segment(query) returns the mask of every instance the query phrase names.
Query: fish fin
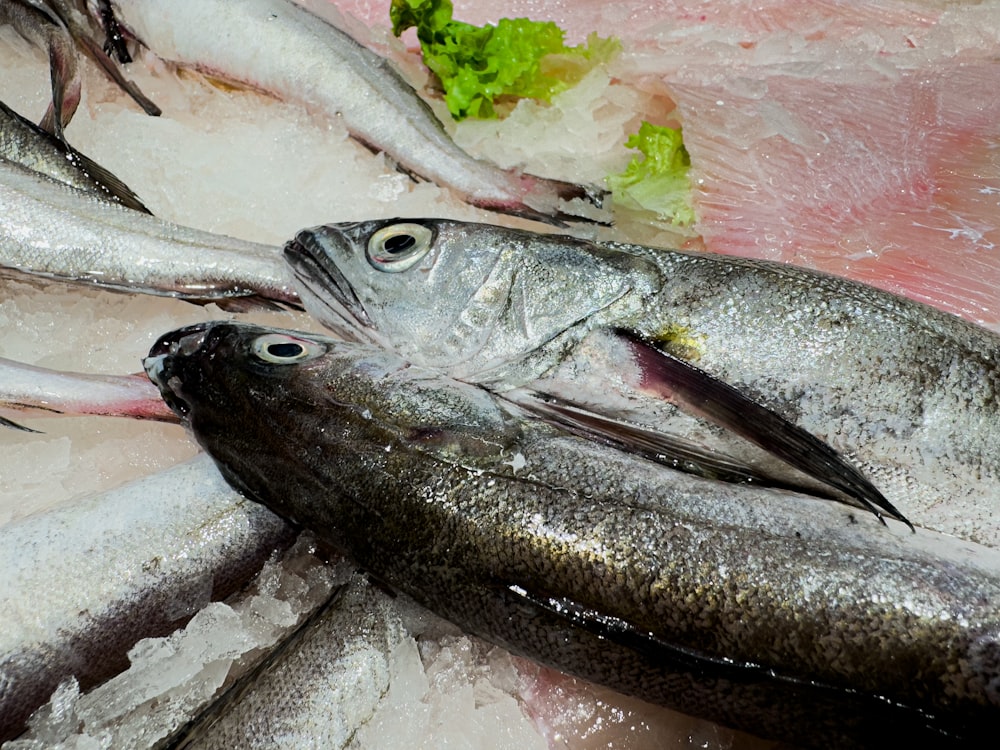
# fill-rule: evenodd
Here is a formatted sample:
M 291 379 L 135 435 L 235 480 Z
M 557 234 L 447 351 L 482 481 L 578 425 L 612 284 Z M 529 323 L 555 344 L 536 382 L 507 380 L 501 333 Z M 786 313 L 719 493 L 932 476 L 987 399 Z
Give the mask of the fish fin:
M 111 4 L 110 0 L 98 0 L 97 7 L 99 23 L 105 34 L 105 41 L 102 49 L 109 57 L 113 56 L 120 64 L 127 64 L 133 62 L 125 42 L 125 38 Z
M 152 215 L 151 211 L 145 206 L 134 192 L 119 178 L 115 174 L 67 144 L 63 140 L 63 144 L 66 148 L 66 158 L 88 174 L 104 192 L 108 193 L 115 201 L 128 208 Z
M 721 380 L 689 363 L 649 344 L 636 332 L 617 328 L 613 333 L 628 345 L 642 373 L 641 390 L 671 401 L 684 411 L 704 418 L 742 437 L 808 475 L 853 498 L 885 523 L 882 511 L 891 517 L 904 523 L 913 531 L 913 526 L 865 476 L 825 442 Z
M 136 84 L 126 79 L 116 65 L 98 44 L 95 40 L 86 37 L 78 39 L 82 49 L 104 72 L 109 79 L 117 85 L 134 100 L 147 115 L 158 116 L 162 114 L 162 110 L 144 94 Z
M 24 426 L 6 418 L 0 416 L 0 426 L 21 431 L 38 434 L 42 434 L 42 432 L 38 430 Z
M 734 483 L 742 483 L 784 489 L 835 500 L 836 495 L 818 493 L 816 487 L 808 487 L 780 477 L 773 476 L 731 456 L 698 445 L 687 439 L 593 411 L 589 408 L 553 396 L 524 389 L 503 394 L 506 398 L 532 414 L 572 433 L 591 440 L 598 440 L 628 452 L 640 455 L 674 469 L 705 478 Z

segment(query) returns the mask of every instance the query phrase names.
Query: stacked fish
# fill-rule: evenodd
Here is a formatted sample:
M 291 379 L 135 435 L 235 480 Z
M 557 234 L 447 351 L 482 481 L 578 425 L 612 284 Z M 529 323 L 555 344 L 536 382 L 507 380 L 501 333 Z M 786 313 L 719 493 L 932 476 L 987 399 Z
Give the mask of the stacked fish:
M 4 20 L 46 47 L 53 66 L 52 108 L 39 129 L 5 109 L 11 141 L 2 168 L 1 264 L 12 273 L 217 304 L 232 311 L 302 307 L 340 338 L 229 321 L 198 323 L 160 336 L 144 363 L 151 380 L 62 376 L 6 362 L 2 371 L 6 406 L 182 421 L 209 456 L 124 490 L 4 528 L 9 608 L 0 656 L 0 712 L 6 737 L 20 732 L 29 713 L 58 690 L 16 748 L 58 744 L 115 691 L 88 701 L 77 694 L 122 670 L 124 654 L 138 639 L 225 617 L 205 602 L 228 596 L 304 528 L 389 590 L 402 593 L 468 632 L 585 679 L 764 737 L 811 746 L 863 747 L 900 739 L 958 746 L 987 737 L 1000 709 L 1000 529 L 992 506 L 1000 491 L 999 338 L 981 327 L 871 287 L 784 265 L 596 239 L 586 226 L 571 236 L 469 221 L 402 219 L 326 224 L 299 232 L 283 251 L 154 219 L 130 190 L 64 141 L 80 88 L 65 68 L 67 37 L 140 40 L 165 59 L 270 92 L 341 119 L 350 135 L 414 176 L 435 181 L 473 205 L 551 224 L 609 216 L 593 207 L 601 191 L 498 169 L 461 151 L 392 66 L 333 25 L 288 2 L 255 0 L 234 4 L 97 3 L 96 16 L 71 4 L 7 3 Z M 273 649 L 220 695 L 225 668 L 204 695 L 173 695 L 179 709 L 127 738 L 135 746 L 240 746 L 303 735 L 324 746 L 349 746 L 391 689 L 390 670 L 410 623 L 352 567 L 315 565 L 298 597 L 303 610 L 327 600 L 296 632 L 275 628 L 243 650 Z M 188 25 L 224 25 L 232 34 L 207 39 L 170 27 L 178 16 Z M 49 583 L 65 569 L 94 582 L 71 590 Z M 58 403 L 38 392 L 45 377 L 66 397 Z

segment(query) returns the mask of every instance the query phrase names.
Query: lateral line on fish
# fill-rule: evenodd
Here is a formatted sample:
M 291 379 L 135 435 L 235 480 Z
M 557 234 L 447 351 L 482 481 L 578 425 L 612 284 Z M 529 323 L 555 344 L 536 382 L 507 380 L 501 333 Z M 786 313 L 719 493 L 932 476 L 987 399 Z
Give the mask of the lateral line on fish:
M 690 412 L 707 419 L 746 439 L 796 468 L 857 500 L 885 524 L 881 510 L 915 531 L 913 524 L 857 469 L 825 442 L 711 374 L 653 345 L 636 332 L 616 327 L 614 334 L 629 345 L 642 371 L 640 389 L 676 403 Z
M 909 715 L 904 718 L 934 719 L 933 715 L 922 709 L 889 699 L 879 694 L 867 694 L 853 688 L 799 678 L 781 673 L 761 663 L 738 661 L 705 653 L 694 649 L 669 643 L 648 633 L 644 633 L 620 618 L 603 614 L 566 598 L 557 598 L 538 595 L 519 585 L 511 584 L 503 588 L 522 601 L 551 615 L 607 640 L 624 645 L 657 660 L 671 659 L 704 676 L 715 670 L 722 672 L 723 678 L 738 684 L 759 680 L 772 681 L 838 695 L 847 694 L 859 699 L 881 703 Z M 955 736 L 937 728 L 944 740 Z

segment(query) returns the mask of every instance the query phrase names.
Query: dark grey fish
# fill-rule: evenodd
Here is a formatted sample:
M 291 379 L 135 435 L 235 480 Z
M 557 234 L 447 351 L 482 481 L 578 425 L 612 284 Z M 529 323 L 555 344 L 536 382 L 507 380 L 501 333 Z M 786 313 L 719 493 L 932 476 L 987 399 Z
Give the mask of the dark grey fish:
M 762 735 L 817 747 L 957 746 L 988 735 L 1000 715 L 1000 551 L 924 530 L 916 534 L 839 505 L 782 491 L 696 478 L 602 444 L 567 435 L 478 387 L 452 380 L 383 351 L 306 334 L 227 323 L 210 323 L 178 330 L 161 338 L 146 361 L 147 371 L 234 487 L 343 549 L 370 573 L 470 631 L 559 668 L 659 703 Z
M 81 83 L 77 53 L 72 36 L 65 24 L 44 0 L 8 0 L 0 4 L 0 25 L 10 25 L 26 40 L 46 51 L 49 58 L 52 98 L 40 126 L 57 137 L 62 137 L 63 128 L 70 122 L 79 104 L 81 96 Z
M 948 314 L 865 285 L 782 264 L 540 234 L 489 225 L 431 219 L 408 219 L 329 225 L 300 232 L 285 248 L 306 308 L 339 335 L 388 347 L 414 362 L 491 389 L 546 417 L 610 442 L 683 463 L 671 441 L 684 441 L 705 473 L 719 472 L 706 454 L 720 454 L 729 465 L 745 465 L 754 476 L 817 492 L 800 474 L 913 524 L 1000 547 L 1000 516 L 995 512 L 1000 480 L 1000 337 Z M 757 448 L 796 467 L 798 475 L 768 461 Z

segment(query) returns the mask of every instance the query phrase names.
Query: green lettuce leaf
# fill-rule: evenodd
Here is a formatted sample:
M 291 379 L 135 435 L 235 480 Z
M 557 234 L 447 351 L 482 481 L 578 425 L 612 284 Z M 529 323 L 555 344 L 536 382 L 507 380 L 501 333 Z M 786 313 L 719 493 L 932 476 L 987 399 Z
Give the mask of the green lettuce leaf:
M 657 126 L 644 121 L 637 133 L 629 137 L 625 145 L 641 152 L 642 158 L 633 158 L 625 170 L 619 174 L 609 176 L 607 181 L 615 202 L 625 207 L 653 212 L 662 220 L 680 226 L 685 226 L 694 222 L 695 216 L 691 201 L 691 188 L 688 176 L 690 157 L 683 144 L 681 129 Z
M 621 47 L 616 39 L 602 39 L 592 34 L 584 46 L 571 47 L 564 45 L 564 33 L 554 22 L 539 22 L 526 19 L 500 19 L 497 25 L 476 26 L 453 20 L 451 0 L 393 0 L 390 9 L 393 31 L 397 36 L 410 27 L 416 28 L 425 64 L 439 79 L 449 111 L 457 121 L 466 117 L 495 118 L 509 111 L 519 98 L 531 98 L 549 102 L 553 96 L 578 82 L 594 67 L 610 59 Z

